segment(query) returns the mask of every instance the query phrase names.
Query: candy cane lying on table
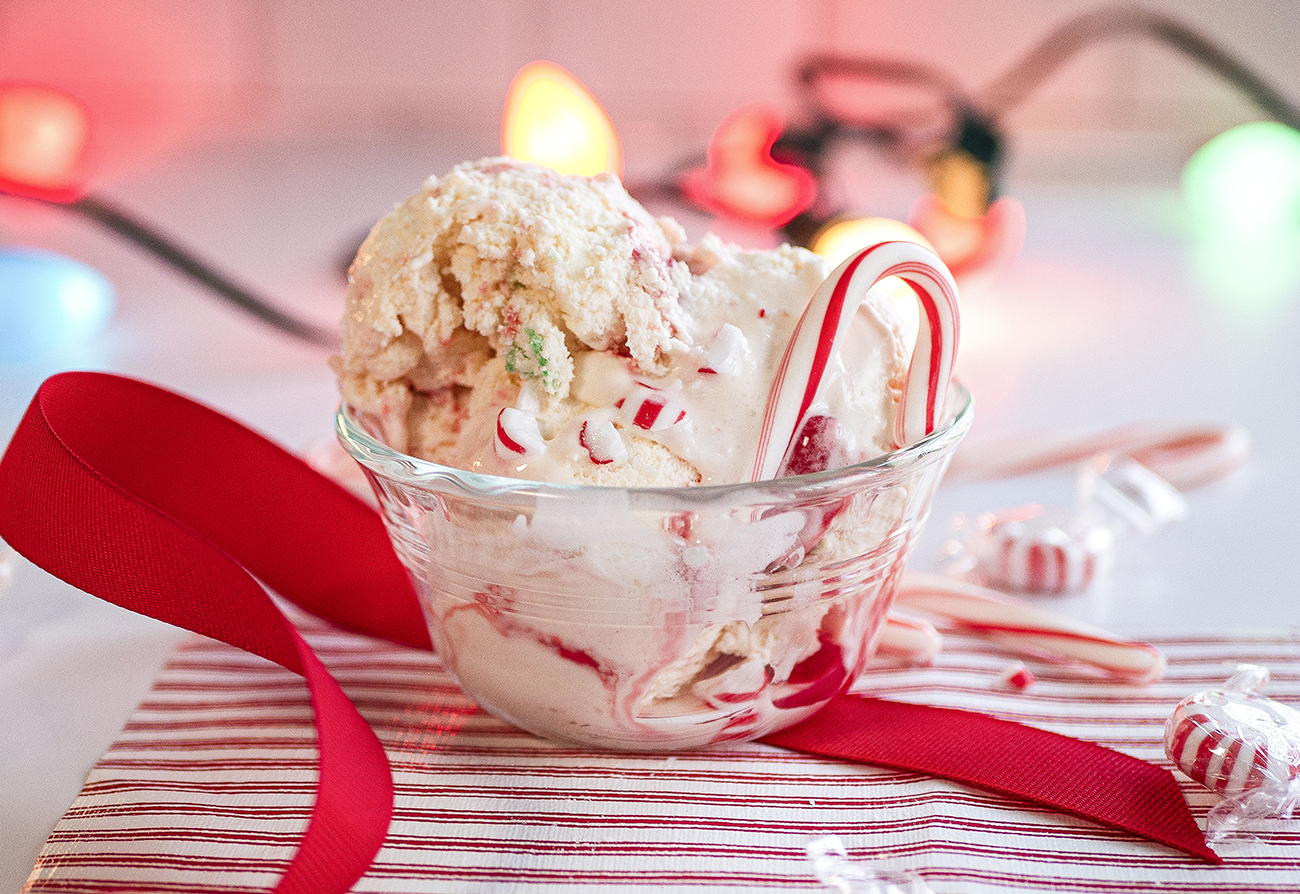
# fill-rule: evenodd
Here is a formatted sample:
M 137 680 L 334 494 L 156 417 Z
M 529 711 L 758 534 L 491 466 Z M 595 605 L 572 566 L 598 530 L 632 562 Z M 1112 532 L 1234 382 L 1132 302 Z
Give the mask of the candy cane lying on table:
M 888 241 L 866 247 L 843 262 L 818 289 L 795 328 L 779 366 L 767 403 L 751 480 L 765 480 L 775 477 L 816 395 L 828 363 L 867 292 L 882 279 L 897 275 L 913 289 L 921 306 L 920 326 L 897 414 L 894 438 L 897 447 L 922 439 L 936 429 L 941 418 L 959 339 L 959 313 L 956 284 L 941 260 L 929 250 L 912 242 Z
M 1030 437 L 1022 436 L 977 446 L 967 444 L 960 447 L 947 473 L 947 480 L 988 479 L 1032 473 L 1086 460 L 1106 453 L 1127 456 L 1142 464 L 1180 491 L 1186 491 L 1221 478 L 1243 465 L 1250 455 L 1250 436 L 1238 426 L 1141 424 L 1116 428 L 1077 438 L 1045 434 Z
M 1115 678 L 1129 683 L 1144 684 L 1159 678 L 1167 664 L 1164 655 L 1151 644 L 1121 639 L 1105 631 L 989 589 L 932 574 L 906 572 L 898 592 L 896 605 L 940 618 L 961 629 L 982 635 L 1026 653 L 1062 661 L 1082 663 L 1101 670 Z
M 878 659 L 894 661 L 910 665 L 926 665 L 931 663 L 942 649 L 942 636 L 933 625 L 922 619 L 891 612 L 882 626 L 874 655 Z

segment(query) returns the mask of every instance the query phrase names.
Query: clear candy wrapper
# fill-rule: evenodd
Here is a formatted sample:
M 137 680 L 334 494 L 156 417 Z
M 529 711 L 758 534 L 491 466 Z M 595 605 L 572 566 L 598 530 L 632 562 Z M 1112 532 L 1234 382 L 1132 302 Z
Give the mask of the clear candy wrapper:
M 1177 489 L 1149 469 L 1132 459 L 1121 458 L 1087 465 L 1080 472 L 1078 480 L 1079 503 L 1101 517 L 1103 522 L 1118 537 L 1150 534 L 1170 522 L 1184 518 L 1188 512 L 1187 502 Z
M 829 835 L 814 840 L 807 845 L 807 854 L 819 881 L 829 889 L 844 894 L 933 894 L 932 890 L 919 875 L 913 872 L 892 872 L 877 869 L 868 862 L 849 858 L 846 849 L 838 837 Z
M 1077 478 L 1075 504 L 1070 510 L 1033 505 L 998 513 L 953 519 L 953 537 L 945 547 L 947 573 L 988 586 L 1021 593 L 1060 594 L 1085 590 L 1112 565 L 1116 544 L 1125 537 L 1149 534 L 1171 521 L 1185 517 L 1188 505 L 1177 489 L 1137 462 L 1123 457 L 1102 457 L 1081 465 Z
M 1212 844 L 1234 837 L 1254 837 L 1277 821 L 1293 819 L 1300 807 L 1300 711 L 1267 697 L 1261 691 L 1269 680 L 1266 668 L 1244 664 L 1221 688 L 1197 693 L 1180 702 L 1165 725 L 1165 750 L 1168 757 L 1192 780 L 1226 797 L 1210 811 L 1207 823 L 1207 840 Z
M 0 592 L 2 592 L 12 584 L 17 563 L 18 554 L 13 550 L 0 541 Z

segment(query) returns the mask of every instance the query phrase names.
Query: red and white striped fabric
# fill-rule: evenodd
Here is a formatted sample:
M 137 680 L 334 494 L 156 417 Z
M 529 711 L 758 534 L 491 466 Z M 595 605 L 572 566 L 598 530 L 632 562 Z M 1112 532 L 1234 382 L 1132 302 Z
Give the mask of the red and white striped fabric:
M 811 892 L 820 890 L 804 851 L 809 840 L 837 834 L 854 859 L 877 861 L 882 870 L 916 869 L 935 892 L 1300 892 L 1300 824 L 1280 824 L 1268 841 L 1220 845 L 1223 866 L 1205 865 L 1121 832 L 1001 796 L 918 775 L 834 762 L 756 744 L 672 755 L 609 755 L 556 746 L 515 730 L 475 708 L 430 655 L 309 626 L 308 637 L 381 738 L 393 765 L 397 794 L 394 820 L 386 843 L 357 892 Z M 193 639 L 178 651 L 47 841 L 26 892 L 155 891 L 226 892 L 269 889 L 282 873 L 306 821 L 314 785 L 314 734 L 304 681 L 270 663 L 212 641 Z M 1146 688 L 1088 681 L 1046 665 L 1034 665 L 1035 686 L 1022 692 L 998 680 L 1012 655 L 984 641 L 953 635 L 929 668 L 874 668 L 854 688 L 893 698 L 980 710 L 1104 744 L 1163 764 L 1163 723 L 1180 698 L 1219 684 L 1238 662 L 1262 664 L 1273 672 L 1269 694 L 1280 701 L 1300 704 L 1300 636 L 1244 639 L 1155 639 L 1171 661 L 1162 680 Z M 1199 820 L 1218 797 L 1180 777 Z

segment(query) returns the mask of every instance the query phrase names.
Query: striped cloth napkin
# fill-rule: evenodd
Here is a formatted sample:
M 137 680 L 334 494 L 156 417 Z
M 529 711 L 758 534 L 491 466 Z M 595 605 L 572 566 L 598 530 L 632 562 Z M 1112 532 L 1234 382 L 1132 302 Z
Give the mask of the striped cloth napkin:
M 837 835 L 853 858 L 887 871 L 916 870 L 934 892 L 1300 892 L 1300 821 L 1276 824 L 1264 840 L 1219 844 L 1225 865 L 1210 866 L 1112 829 L 989 793 L 920 775 L 838 763 L 755 743 L 681 754 L 602 754 L 556 745 L 515 730 L 469 703 L 434 656 L 299 621 L 307 637 L 382 740 L 393 766 L 397 806 L 386 844 L 354 890 L 368 892 L 822 892 L 804 849 L 820 836 Z M 248 653 L 196 636 L 178 650 L 48 839 L 25 892 L 185 891 L 194 893 L 269 890 L 283 873 L 308 816 L 315 782 L 312 713 L 303 679 Z M 1161 743 L 1164 720 L 1181 697 L 1222 683 L 1238 663 L 1264 664 L 1272 673 L 1269 696 L 1300 704 L 1300 634 L 1238 638 L 1156 639 L 1171 661 L 1163 680 L 1141 689 L 1082 679 L 1075 673 L 1034 664 L 1036 684 L 1022 693 L 997 681 L 1012 656 L 979 640 L 950 635 L 933 667 L 875 667 L 858 680 L 854 692 L 986 712 L 1106 745 L 1166 765 Z M 1199 822 L 1218 798 L 1178 776 Z

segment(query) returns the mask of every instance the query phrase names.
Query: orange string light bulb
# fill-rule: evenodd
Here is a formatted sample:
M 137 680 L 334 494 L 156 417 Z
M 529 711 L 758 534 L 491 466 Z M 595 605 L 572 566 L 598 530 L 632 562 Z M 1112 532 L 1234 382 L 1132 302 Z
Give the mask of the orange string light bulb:
M 590 176 L 605 172 L 621 174 L 622 150 L 615 128 L 600 103 L 580 81 L 561 66 L 545 61 L 536 61 L 524 66 L 515 76 L 509 88 L 502 124 L 502 152 L 507 156 L 548 166 L 560 173 Z

